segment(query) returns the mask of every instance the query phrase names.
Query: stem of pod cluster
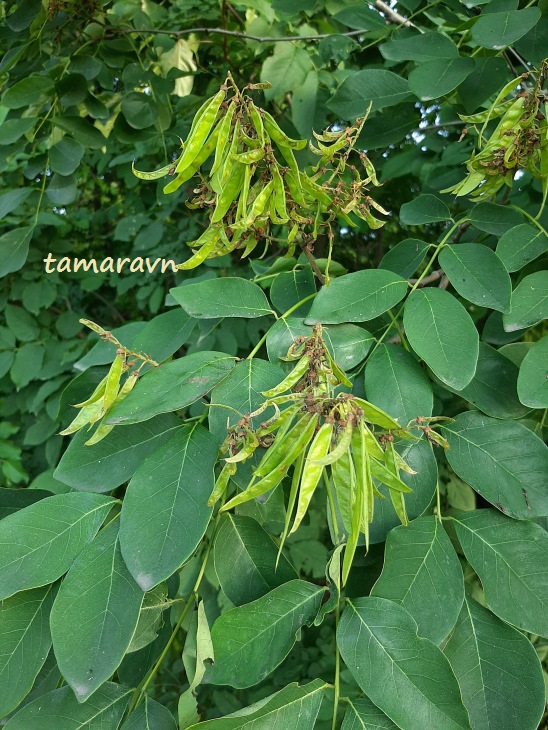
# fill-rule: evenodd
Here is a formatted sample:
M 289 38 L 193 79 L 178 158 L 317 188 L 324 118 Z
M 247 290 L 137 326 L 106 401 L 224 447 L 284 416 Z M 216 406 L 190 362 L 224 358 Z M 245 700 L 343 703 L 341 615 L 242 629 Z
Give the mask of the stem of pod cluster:
M 332 730 L 336 730 L 337 724 L 337 718 L 340 695 L 340 655 L 337 642 L 337 633 L 340 615 L 340 599 L 337 603 L 335 610 L 335 667 L 334 690 L 333 716 L 332 723 Z
M 294 305 L 288 310 L 277 319 L 285 319 L 289 316 L 295 311 L 303 304 L 309 301 L 315 297 L 317 293 L 316 292 L 309 295 L 298 302 Z M 257 353 L 266 340 L 268 335 L 270 331 L 274 325 L 272 325 L 265 333 L 258 342 L 249 354 L 246 359 L 251 360 Z

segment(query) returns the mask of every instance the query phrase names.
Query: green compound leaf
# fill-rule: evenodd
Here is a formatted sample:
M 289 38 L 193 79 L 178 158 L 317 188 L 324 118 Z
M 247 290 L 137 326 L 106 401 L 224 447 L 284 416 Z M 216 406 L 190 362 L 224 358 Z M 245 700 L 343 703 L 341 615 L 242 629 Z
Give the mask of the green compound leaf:
M 414 291 L 407 299 L 404 311 L 404 326 L 409 342 L 414 350 L 426 363 L 440 380 L 456 390 L 462 390 L 473 378 L 478 360 L 479 338 L 475 325 L 466 310 L 455 297 L 441 289 L 426 288 Z
M 444 202 L 434 195 L 428 194 L 416 196 L 413 200 L 402 205 L 400 212 L 400 221 L 405 225 L 418 225 L 445 221 L 451 219 L 450 211 Z
M 348 600 L 337 631 L 337 640 L 341 655 L 352 675 L 366 695 L 402 730 L 469 730 L 468 715 L 463 705 L 458 684 L 446 658 L 434 643 L 417 635 L 417 626 L 411 615 L 401 606 L 385 598 L 370 597 Z
M 216 460 L 218 447 L 212 435 L 201 425 L 184 426 L 178 433 L 142 463 L 131 480 L 122 507 L 120 531 L 121 552 L 127 565 L 134 578 L 144 591 L 149 590 L 172 575 L 192 554 L 202 538 L 211 517 L 212 509 L 206 504 L 214 485 L 213 468 Z
M 214 388 L 211 394 L 211 404 L 220 404 L 218 408 L 213 405 L 209 410 L 209 425 L 211 433 L 222 442 L 226 436 L 227 430 L 227 421 L 232 425 L 238 422 L 243 415 L 254 411 L 265 402 L 265 398 L 260 393 L 274 387 L 284 379 L 284 373 L 278 366 L 265 360 L 254 358 L 239 362 L 224 380 Z M 254 428 L 274 413 L 273 408 L 252 419 Z M 227 406 L 233 409 L 238 413 L 226 409 L 221 406 Z
M 501 259 L 508 272 L 517 271 L 528 263 L 544 253 L 548 248 L 548 237 L 540 230 L 528 224 L 521 224 L 512 228 L 502 235 L 497 244 L 496 252 L 497 256 Z
M 518 368 L 520 367 L 528 351 L 536 344 L 532 342 L 514 342 L 503 345 L 498 351 L 498 352 L 508 359 Z
M 274 589 L 262 597 L 243 606 L 232 609 L 221 615 L 214 624 L 211 633 L 216 663 L 206 671 L 206 680 L 214 684 L 227 684 L 236 688 L 250 687 L 262 681 L 283 661 L 295 643 L 297 633 L 302 626 L 312 622 L 319 608 L 325 589 L 301 580 L 293 580 Z
M 44 103 L 49 96 L 54 92 L 54 85 L 51 79 L 47 76 L 33 75 L 19 81 L 4 92 L 1 102 L 3 106 L 9 109 L 14 109 L 31 106 L 40 103 Z
M 368 118 L 367 123 L 359 137 L 359 147 L 369 150 L 383 149 L 402 140 L 412 131 L 417 128 L 420 121 L 418 111 L 413 103 L 402 103 L 395 107 L 375 113 Z M 391 268 L 383 265 L 379 268 Z
M 51 496 L 12 514 L 0 521 L 0 599 L 6 598 L 19 591 L 42 586 L 54 581 L 66 572 L 74 560 L 93 538 L 116 500 L 101 495 L 84 493 L 69 493 Z
M 32 188 L 20 188 L 18 189 L 10 190 L 0 193 L 0 220 L 6 217 L 11 212 L 16 209 L 28 198 L 32 191 Z
M 171 289 L 170 293 L 189 315 L 199 319 L 206 319 L 222 317 L 239 317 L 250 318 L 261 317 L 268 314 L 272 314 L 272 310 L 262 289 L 256 284 L 248 280 L 236 277 L 225 277 L 227 278 L 212 279 Z
M 224 593 L 237 606 L 256 600 L 275 588 L 298 577 L 296 571 L 282 553 L 277 565 L 278 546 L 260 524 L 252 518 L 241 515 L 227 514 L 223 519 L 221 527 L 215 539 L 214 548 L 214 561 L 216 573 Z
M 517 384 L 517 388 L 520 401 L 527 406 L 534 408 L 548 408 L 548 334 L 532 346 L 525 356 L 519 370 Z
M 422 102 L 438 98 L 448 94 L 459 86 L 475 69 L 474 59 L 470 58 L 455 57 L 431 60 L 417 66 L 409 75 L 409 88 Z
M 470 213 L 470 220 L 473 226 L 478 229 L 496 236 L 501 236 L 508 231 L 508 229 L 523 222 L 523 216 L 517 211 L 506 206 L 487 202 L 480 202 L 473 207 Z
M 416 621 L 419 635 L 440 645 L 455 625 L 464 599 L 464 584 L 461 566 L 450 540 L 438 519 L 433 516 L 425 516 L 412 521 L 408 526 L 397 527 L 388 534 L 383 572 L 373 587 L 371 595 L 389 599 L 403 606 Z
M 371 111 L 397 105 L 412 96 L 407 81 L 391 71 L 380 69 L 368 69 L 353 73 L 345 79 L 327 105 L 331 110 L 344 119 L 351 120 L 363 115 L 372 101 Z
M 53 171 L 61 175 L 70 175 L 75 172 L 79 165 L 84 154 L 85 150 L 84 146 L 69 137 L 65 137 L 51 147 L 49 154 L 50 156 L 50 164 Z
M 525 636 L 498 618 L 471 598 L 466 597 L 456 627 L 444 649 L 446 655 L 459 682 L 465 705 L 469 713 L 473 730 L 492 728 L 499 730 L 537 730 L 544 708 L 545 690 L 541 664 L 533 647 Z
M 317 71 L 313 69 L 307 75 L 303 83 L 293 86 L 292 109 L 292 122 L 301 137 L 306 138 L 311 136 L 317 109 L 319 80 Z
M 497 50 L 501 50 L 515 42 L 533 28 L 542 16 L 539 7 L 529 7 L 522 10 L 513 10 L 505 12 L 487 13 L 482 14 L 472 28 L 471 32 L 473 40 L 481 46 Z
M 375 318 L 397 304 L 406 294 L 408 287 L 407 281 L 394 273 L 378 269 L 360 271 L 342 276 L 332 281 L 329 287 L 322 287 L 314 301 L 309 314 L 305 321 L 308 325 L 320 322 L 326 324 L 337 324 L 347 322 L 364 322 Z
M 146 696 L 143 702 L 134 709 L 121 727 L 121 730 L 176 730 L 177 726 L 175 721 L 169 710 L 165 706 Z
M 138 130 L 147 128 L 153 124 L 157 115 L 156 106 L 153 101 L 148 95 L 142 93 L 132 92 L 123 98 L 121 110 L 126 120 L 131 127 Z
M 265 99 L 272 99 L 280 96 L 304 82 L 306 76 L 312 65 L 309 54 L 301 47 L 296 44 L 275 44 L 274 53 L 266 59 L 262 67 L 260 76 L 262 81 L 268 81 L 273 86 L 265 90 Z
M 165 582 L 160 584 L 150 591 L 145 593 L 142 602 L 137 625 L 131 639 L 131 642 L 126 653 L 131 653 L 139 650 L 147 646 L 156 640 L 159 631 L 163 625 L 163 612 L 171 606 L 168 600 L 168 592 L 167 585 Z
M 415 33 L 417 34 L 404 38 L 392 39 L 378 47 L 384 58 L 393 61 L 400 61 L 411 60 L 417 63 L 424 63 L 435 60 L 455 58 L 459 56 L 458 47 L 446 36 L 437 32 Z
M 519 519 L 528 519 L 548 514 L 548 493 L 546 489 L 546 474 L 548 470 L 548 447 L 531 431 L 521 423 L 490 418 L 475 411 L 458 414 L 453 422 L 444 426 L 443 432 L 451 446 L 446 453 L 447 460 L 455 473 L 483 497 L 507 515 Z
M 34 681 L 45 661 L 51 646 L 51 639 L 49 625 L 49 615 L 57 589 L 53 584 L 18 593 L 0 603 L 0 685 L 2 689 L 0 696 L 0 716 L 4 717 L 16 707 L 32 688 Z
M 163 362 L 183 346 L 188 340 L 198 322 L 182 309 L 175 308 L 153 318 L 136 334 L 131 343 L 131 349 L 137 352 L 145 352 L 151 358 L 159 363 Z M 142 372 L 147 372 L 152 366 L 148 364 L 143 367 Z
M 65 115 L 60 117 L 53 117 L 51 121 L 56 126 L 69 133 L 81 144 L 85 147 L 93 149 L 99 149 L 105 145 L 106 139 L 99 129 L 82 117 Z
M 165 364 L 149 372 L 141 379 L 130 393 L 119 405 L 114 407 L 108 416 L 107 423 L 115 425 L 140 423 L 162 413 L 169 413 L 187 406 L 204 396 L 231 371 L 235 363 L 235 358 L 220 352 L 198 352 Z
M 397 726 L 378 708 L 368 698 L 353 698 L 348 700 L 348 704 L 341 730 L 397 730 Z
M 118 678 L 125 686 L 136 687 L 146 676 L 165 648 L 168 641 L 172 633 L 173 628 L 170 622 L 166 620 L 159 632 L 157 638 L 151 643 L 136 652 L 132 652 L 125 656 L 117 671 Z
M 51 613 L 51 627 L 54 651 L 62 674 L 80 702 L 86 701 L 114 672 L 121 662 L 129 646 L 138 621 L 143 596 L 143 592 L 132 578 L 121 556 L 118 533 L 118 522 L 114 522 L 102 531 L 74 563 L 62 583 Z
M 62 457 L 54 473 L 55 478 L 75 489 L 98 492 L 110 491 L 128 480 L 142 461 L 172 436 L 181 423 L 172 413 L 160 415 L 146 422 L 112 430 L 106 437 L 97 444 L 86 447 L 85 443 L 89 438 L 89 434 L 84 428 L 74 436 Z
M 33 487 L 28 489 L 13 488 L 15 489 L 2 488 L 1 494 L 0 513 L 0 520 L 7 516 L 20 510 L 45 498 L 52 496 L 52 492 L 42 489 Z
M 316 292 L 314 277 L 311 267 L 307 266 L 302 269 L 279 273 L 273 280 L 270 290 L 270 299 L 276 310 L 282 314 L 302 300 Z M 310 301 L 295 310 L 294 317 L 303 316 L 307 313 L 310 306 Z
M 6 725 L 6 730 L 30 730 L 36 728 L 43 730 L 117 730 L 130 698 L 132 691 L 110 682 L 105 684 L 87 701 L 80 705 L 70 687 L 66 686 L 52 691 L 34 700 L 19 711 Z
M 46 194 L 52 204 L 58 207 L 62 207 L 68 205 L 76 200 L 78 196 L 78 190 L 76 177 L 74 175 L 64 176 L 54 173 L 50 179 L 49 183 L 46 189 Z
M 500 79 L 505 78 L 508 70 L 506 65 L 501 57 L 483 57 L 475 56 L 475 70 L 458 86 L 459 100 L 464 105 L 467 115 L 475 111 L 495 93 L 499 92 L 501 83 Z
M 520 339 L 525 332 L 525 329 L 520 329 L 513 332 L 505 332 L 503 328 L 503 316 L 501 312 L 493 311 L 488 316 L 482 331 L 482 339 L 493 345 L 505 345 L 509 343 L 513 343 Z
M 544 13 L 536 24 L 526 35 L 522 36 L 516 44 L 515 49 L 529 61 L 538 67 L 546 57 L 546 44 L 548 40 L 548 18 Z
M 30 227 L 21 227 L 12 229 L 0 236 L 0 278 L 8 274 L 20 270 L 27 259 L 30 243 L 34 229 Z
M 431 384 L 427 376 L 414 357 L 400 346 L 383 344 L 377 348 L 368 360 L 365 370 L 365 387 L 368 400 L 395 418 L 402 426 L 406 426 L 410 421 L 418 416 L 428 417 L 432 415 L 433 403 L 433 396 Z
M 505 332 L 511 332 L 532 326 L 544 319 L 548 318 L 548 271 L 538 271 L 523 278 L 512 294 L 510 312 L 503 315 L 503 324 Z
M 486 246 L 474 243 L 469 244 L 464 243 L 443 247 L 439 257 L 439 262 L 450 281 L 460 295 L 469 301 L 483 307 L 488 307 L 503 312 L 509 312 L 510 308 L 511 286 L 511 280 L 503 263 L 493 251 Z
M 480 342 L 478 361 L 474 377 L 466 387 L 459 391 L 446 385 L 445 387 L 475 406 L 489 416 L 502 419 L 511 419 L 523 417 L 530 410 L 519 401 L 517 389 L 518 368 L 504 355 L 484 342 Z
M 467 559 L 480 578 L 485 594 L 487 605 L 499 618 L 527 632 L 548 637 L 548 564 L 546 558 L 548 547 L 548 533 L 539 525 L 527 521 L 517 522 L 495 510 L 483 509 L 460 514 L 454 518 L 457 535 Z
M 397 244 L 384 255 L 379 265 L 379 268 L 391 271 L 405 278 L 411 277 L 417 270 L 424 259 L 430 246 L 428 243 L 418 239 L 405 239 Z
M 18 140 L 33 128 L 37 122 L 36 116 L 31 118 L 17 118 L 4 121 L 0 127 L 0 146 L 10 145 Z
M 35 318 L 31 314 L 21 307 L 8 304 L 5 308 L 5 321 L 8 327 L 19 340 L 30 343 L 39 338 L 40 328 Z
M 326 687 L 325 683 L 317 679 L 307 684 L 299 686 L 295 683 L 289 685 L 272 695 L 238 711 L 222 718 L 206 721 L 192 726 L 189 730 L 288 730 L 311 730 L 315 725 Z
M 333 19 L 344 24 L 353 29 L 386 31 L 386 25 L 383 25 L 383 19 L 372 8 L 356 3 L 350 2 L 347 7 L 340 10 L 333 15 Z M 296 5 L 285 0 L 286 3 L 295 9 Z M 313 3 L 310 3 L 310 7 L 313 7 Z

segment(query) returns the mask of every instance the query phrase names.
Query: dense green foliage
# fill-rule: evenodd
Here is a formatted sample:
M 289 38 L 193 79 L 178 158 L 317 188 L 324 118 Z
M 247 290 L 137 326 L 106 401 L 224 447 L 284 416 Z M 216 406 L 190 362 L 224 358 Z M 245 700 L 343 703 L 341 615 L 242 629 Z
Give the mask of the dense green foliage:
M 395 5 L 337 0 L 117 0 L 24 0 L 3 4 L 0 116 L 0 395 L 0 720 L 10 730 L 110 730 L 237 729 L 535 730 L 548 727 L 545 711 L 548 647 L 547 318 L 548 182 L 547 86 L 548 6 L 544 0 L 401 0 Z M 205 135 L 195 149 L 205 157 L 186 180 L 181 171 L 196 113 L 229 78 L 247 97 L 235 113 L 249 139 L 221 160 L 216 138 Z M 265 130 L 278 146 L 261 141 L 254 109 L 267 110 Z M 220 99 L 209 132 L 218 135 L 228 102 Z M 270 183 L 272 213 L 253 203 Z M 75 267 L 74 259 L 96 260 L 98 272 Z M 145 181 L 133 173 L 165 170 Z M 310 139 L 317 150 L 290 139 Z

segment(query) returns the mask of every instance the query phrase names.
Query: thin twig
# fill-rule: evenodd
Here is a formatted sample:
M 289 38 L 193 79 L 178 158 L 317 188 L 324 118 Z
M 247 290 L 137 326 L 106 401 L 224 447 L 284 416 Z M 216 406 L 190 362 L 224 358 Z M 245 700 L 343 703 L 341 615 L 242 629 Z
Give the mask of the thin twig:
M 225 33 L 223 36 L 223 54 L 226 62 L 230 65 L 230 59 L 228 53 L 228 38 Z M 221 13 L 221 18 L 223 30 L 226 30 L 226 15 L 227 9 L 226 4 L 226 0 L 222 0 Z
M 97 291 L 93 291 L 89 293 L 97 299 L 103 303 L 113 314 L 121 323 L 124 323 L 125 321 L 124 317 L 112 303 Z
M 466 221 L 458 228 L 457 232 L 453 238 L 452 242 L 457 244 L 460 240 L 464 232 L 470 227 L 471 223 L 470 221 Z
M 420 127 L 412 131 L 410 134 L 415 133 L 422 133 L 422 132 L 439 130 L 443 129 L 448 126 L 463 125 L 467 123 L 458 119 L 453 121 L 449 121 L 442 124 L 428 125 L 429 126 Z
M 528 69 L 528 65 L 527 63 L 519 53 L 515 51 L 515 49 L 510 46 L 506 47 L 506 52 L 508 52 L 512 53 L 518 62 L 526 69 Z
M 306 243 L 301 243 L 301 247 L 313 270 L 316 275 L 322 286 L 325 284 L 325 280 L 323 274 L 319 268 L 315 259 L 312 253 L 308 247 Z
M 504 59 L 509 67 L 511 72 L 513 76 L 517 77 L 519 74 L 515 67 L 514 66 L 507 52 L 506 51 L 502 53 L 503 60 Z
M 366 29 L 356 30 L 344 32 L 296 36 L 283 36 L 275 37 L 250 35 L 242 32 L 229 30 L 221 28 L 198 27 L 194 28 L 179 30 L 128 28 L 130 29 L 116 28 L 109 29 L 115 32 L 111 35 L 122 34 L 160 34 L 178 37 L 194 33 L 217 34 L 230 36 L 247 40 L 251 40 L 263 43 L 287 42 L 309 40 L 319 40 L 336 36 L 355 36 L 370 32 Z
M 232 5 L 231 3 L 227 2 L 226 4 L 228 9 L 237 20 L 245 27 L 245 21 L 242 17 L 235 9 Z

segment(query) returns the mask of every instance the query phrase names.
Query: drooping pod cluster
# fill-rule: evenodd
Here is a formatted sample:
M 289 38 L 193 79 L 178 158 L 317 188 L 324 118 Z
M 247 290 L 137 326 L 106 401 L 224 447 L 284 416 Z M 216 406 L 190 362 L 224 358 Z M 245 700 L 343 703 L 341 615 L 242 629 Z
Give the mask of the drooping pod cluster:
M 469 116 L 460 115 L 462 120 L 472 125 L 483 125 L 478 133 L 479 151 L 474 152 L 466 164 L 468 175 L 456 185 L 442 191 L 461 196 L 469 196 L 474 200 L 486 199 L 496 194 L 504 185 L 511 187 L 517 170 L 527 170 L 536 178 L 542 180 L 543 206 L 548 193 L 548 100 L 541 91 L 548 64 L 544 63 L 534 88 L 506 99 L 530 74 L 525 74 L 507 84 L 500 93 L 491 108 L 483 112 Z M 488 140 L 484 141 L 484 132 L 489 121 L 498 118 L 499 122 Z
M 90 320 L 83 319 L 79 321 L 98 334 L 105 340 L 118 346 L 115 357 L 106 376 L 102 379 L 93 392 L 85 401 L 73 405 L 80 410 L 78 414 L 74 419 L 59 435 L 70 435 L 87 426 L 89 431 L 100 420 L 99 425 L 90 439 L 86 440 L 85 445 L 92 445 L 98 443 L 115 427 L 104 422 L 114 407 L 127 397 L 135 385 L 140 375 L 140 368 L 147 362 L 157 367 L 157 363 L 141 353 L 136 353 L 124 347 L 112 334 Z M 132 370 L 137 360 L 142 360 L 139 368 Z M 131 361 L 130 357 L 136 358 Z
M 385 498 L 378 488 L 377 482 L 386 486 L 396 512 L 402 523 L 408 524 L 403 495 L 412 491 L 400 476 L 401 471 L 414 473 L 394 447 L 394 438 L 415 439 L 409 430 L 380 409 L 367 401 L 348 393 L 335 393 L 334 388 L 341 384 L 351 385 L 345 375 L 335 363 L 322 338 L 321 325 L 316 325 L 310 338 L 298 338 L 289 351 L 287 360 L 296 360 L 296 366 L 277 387 L 263 393 L 266 402 L 256 412 L 247 414 L 230 429 L 221 450 L 226 457 L 209 501 L 212 506 L 225 492 L 240 463 L 248 460 L 262 447 L 264 454 L 255 468 L 246 489 L 233 496 L 221 509 L 226 510 L 263 495 L 275 488 L 292 472 L 285 526 L 280 543 L 298 528 L 308 509 L 312 497 L 322 478 L 327 487 L 334 533 L 340 538 L 344 532 L 347 537 L 342 579 L 346 579 L 361 532 L 365 535 L 366 547 L 369 543 L 369 526 L 373 519 L 375 498 Z M 251 422 L 269 407 L 275 410 L 273 416 L 255 428 Z M 429 431 L 432 441 L 438 435 L 428 426 L 419 426 Z
M 358 225 L 352 214 L 366 221 L 371 228 L 378 228 L 385 223 L 376 216 L 376 211 L 386 215 L 386 211 L 366 193 L 368 184 L 379 185 L 373 166 L 363 152 L 356 152 L 366 176 L 347 161 L 366 119 L 358 119 L 352 127 L 316 135 L 317 145 L 309 148 L 321 159 L 309 172 L 300 170 L 294 152 L 307 146 L 306 140 L 291 139 L 281 129 L 272 115 L 256 105 L 246 91 L 268 88 L 271 84 L 250 84 L 240 92 L 230 76 L 218 92 L 205 102 L 196 114 L 181 154 L 173 163 L 153 172 L 142 172 L 133 168 L 134 175 L 146 181 L 172 175 L 173 179 L 164 187 L 164 193 L 172 193 L 196 175 L 199 179 L 193 198 L 185 203 L 190 209 L 201 208 L 209 212 L 209 224 L 201 237 L 187 244 L 195 251 L 191 258 L 179 265 L 180 270 L 194 268 L 206 260 L 241 248 L 247 257 L 261 241 L 267 246 L 274 238 L 288 246 L 288 256 L 293 253 L 297 245 L 308 246 L 323 232 L 331 236 L 331 223 L 339 217 L 351 226 Z M 349 180 L 344 177 L 347 168 L 350 173 Z

